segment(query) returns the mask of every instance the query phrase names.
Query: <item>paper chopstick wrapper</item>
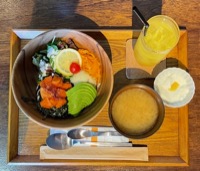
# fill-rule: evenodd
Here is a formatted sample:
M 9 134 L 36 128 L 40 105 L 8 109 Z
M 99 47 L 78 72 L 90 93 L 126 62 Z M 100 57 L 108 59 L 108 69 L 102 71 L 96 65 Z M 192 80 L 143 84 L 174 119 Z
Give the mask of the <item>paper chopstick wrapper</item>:
M 85 146 L 87 147 L 79 146 L 75 146 L 68 149 L 62 150 L 56 150 L 52 149 L 47 146 L 41 146 L 40 149 L 40 159 L 43 160 L 53 160 L 57 159 L 58 160 L 62 159 L 73 160 L 113 160 L 142 161 L 148 161 L 148 148 L 146 147 L 99 147 Z

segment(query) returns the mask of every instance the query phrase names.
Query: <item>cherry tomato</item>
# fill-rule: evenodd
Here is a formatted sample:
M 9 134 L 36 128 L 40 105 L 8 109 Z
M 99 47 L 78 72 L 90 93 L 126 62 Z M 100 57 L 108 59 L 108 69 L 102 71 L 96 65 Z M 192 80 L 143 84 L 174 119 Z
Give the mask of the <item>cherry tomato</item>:
M 79 64 L 74 62 L 72 62 L 70 66 L 70 72 L 74 74 L 79 72 L 81 69 Z

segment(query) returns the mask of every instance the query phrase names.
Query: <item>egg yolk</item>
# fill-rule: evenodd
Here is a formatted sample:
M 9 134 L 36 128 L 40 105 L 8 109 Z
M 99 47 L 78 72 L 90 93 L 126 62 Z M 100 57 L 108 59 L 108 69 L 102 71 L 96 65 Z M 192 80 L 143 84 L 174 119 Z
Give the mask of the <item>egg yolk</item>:
M 168 89 L 171 91 L 176 91 L 178 89 L 179 85 L 179 83 L 177 83 L 176 81 L 172 83 L 170 88 Z

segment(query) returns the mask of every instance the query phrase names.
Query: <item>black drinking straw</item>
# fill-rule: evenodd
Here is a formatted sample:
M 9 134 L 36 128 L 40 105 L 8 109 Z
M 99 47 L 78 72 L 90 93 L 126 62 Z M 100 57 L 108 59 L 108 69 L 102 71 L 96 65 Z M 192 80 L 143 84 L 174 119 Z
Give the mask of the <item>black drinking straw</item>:
M 144 25 L 145 29 L 144 30 L 144 37 L 146 34 L 147 30 L 149 26 L 148 22 L 147 22 L 136 6 L 133 6 L 133 9 L 132 9 L 141 21 Z

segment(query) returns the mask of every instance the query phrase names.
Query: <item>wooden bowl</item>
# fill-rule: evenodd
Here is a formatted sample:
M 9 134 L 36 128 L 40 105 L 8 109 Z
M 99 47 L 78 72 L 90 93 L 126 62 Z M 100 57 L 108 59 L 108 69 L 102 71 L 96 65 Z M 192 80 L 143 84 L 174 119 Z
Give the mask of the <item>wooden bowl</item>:
M 109 117 L 112 124 L 115 129 L 123 135 L 129 138 L 135 139 L 139 139 L 148 137 L 155 133 L 161 126 L 164 119 L 165 111 L 164 105 L 160 96 L 151 88 L 145 85 L 139 84 L 133 84 L 124 87 L 117 92 L 112 99 L 109 108 Z M 154 106 L 154 110 L 153 107 L 151 107 Z
M 112 91 L 113 85 L 113 77 L 112 66 L 110 61 L 106 53 L 102 47 L 93 39 L 89 36 L 83 33 L 74 30 L 62 29 L 45 32 L 32 40 L 26 45 L 23 48 L 18 55 L 13 67 L 12 78 L 12 88 L 13 94 L 17 104 L 24 114 L 33 121 L 45 127 L 52 128 L 62 129 L 71 128 L 77 127 L 83 125 L 88 122 L 95 118 L 102 110 L 108 101 L 110 97 Z M 100 59 L 102 66 L 102 77 L 101 84 L 98 90 L 98 94 L 95 100 L 92 105 L 87 108 L 81 113 L 76 117 L 68 119 L 59 119 L 49 118 L 43 119 L 44 116 L 38 111 L 36 104 L 31 102 L 31 99 L 36 99 L 36 90 L 38 75 L 38 71 L 36 67 L 32 63 L 32 56 L 54 38 L 55 35 L 57 39 L 58 38 L 72 38 L 76 45 L 80 48 L 87 49 Z M 28 99 L 28 101 L 23 100 L 23 98 Z

